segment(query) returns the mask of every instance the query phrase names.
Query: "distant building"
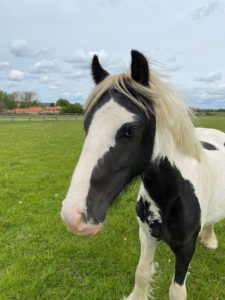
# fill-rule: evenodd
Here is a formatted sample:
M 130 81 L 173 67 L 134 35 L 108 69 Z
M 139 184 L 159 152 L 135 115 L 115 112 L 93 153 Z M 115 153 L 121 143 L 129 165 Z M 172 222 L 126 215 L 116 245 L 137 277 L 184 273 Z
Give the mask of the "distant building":
M 42 112 L 43 110 L 43 108 L 41 107 L 36 106 L 38 107 L 22 108 L 17 108 L 10 110 L 6 111 L 9 113 L 16 114 L 38 114 Z
M 47 106 L 43 108 L 44 112 L 49 113 L 59 113 L 60 112 L 62 108 L 59 106 Z
M 59 106 L 50 106 L 42 107 L 36 106 L 38 107 L 22 108 L 17 108 L 10 110 L 7 111 L 7 113 L 16 114 L 40 114 L 49 113 L 53 113 L 55 114 L 60 112 L 61 111 L 61 107 Z

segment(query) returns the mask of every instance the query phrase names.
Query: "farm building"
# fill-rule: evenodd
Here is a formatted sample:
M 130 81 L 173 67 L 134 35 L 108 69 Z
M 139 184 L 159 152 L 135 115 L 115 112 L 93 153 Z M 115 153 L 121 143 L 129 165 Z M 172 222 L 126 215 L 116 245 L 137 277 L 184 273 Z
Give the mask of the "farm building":
M 32 114 L 49 113 L 59 113 L 61 109 L 61 107 L 59 106 L 49 106 L 43 107 L 35 106 L 37 107 L 23 108 L 17 108 L 10 110 L 7 111 L 7 113 L 16 114 Z
M 44 107 L 44 112 L 51 113 L 59 113 L 61 109 L 61 107 L 59 106 L 48 106 Z
M 17 108 L 10 110 L 6 111 L 9 113 L 16 114 L 22 114 L 26 113 L 27 115 L 27 113 L 32 114 L 37 114 L 43 111 L 43 108 L 41 107 L 36 106 L 38 107 L 22 108 Z

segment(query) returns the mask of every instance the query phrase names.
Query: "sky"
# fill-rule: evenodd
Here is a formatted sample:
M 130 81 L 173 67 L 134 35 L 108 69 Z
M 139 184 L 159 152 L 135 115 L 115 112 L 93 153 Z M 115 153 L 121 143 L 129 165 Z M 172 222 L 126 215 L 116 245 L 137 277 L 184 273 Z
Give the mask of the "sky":
M 130 63 L 130 50 L 135 49 L 141 51 L 150 59 L 150 68 L 159 70 L 165 74 L 167 79 L 184 95 L 189 106 L 203 108 L 225 108 L 225 0 L 190 0 L 186 1 L 174 0 L 89 0 L 0 0 L 0 7 L 1 14 L 0 25 L 0 89 L 8 92 L 19 91 L 35 91 L 42 102 L 54 102 L 60 98 L 65 98 L 73 102 L 84 102 L 94 85 L 91 76 L 90 67 L 91 59 L 94 54 L 98 54 L 102 65 L 109 73 L 117 73 L 126 71 Z

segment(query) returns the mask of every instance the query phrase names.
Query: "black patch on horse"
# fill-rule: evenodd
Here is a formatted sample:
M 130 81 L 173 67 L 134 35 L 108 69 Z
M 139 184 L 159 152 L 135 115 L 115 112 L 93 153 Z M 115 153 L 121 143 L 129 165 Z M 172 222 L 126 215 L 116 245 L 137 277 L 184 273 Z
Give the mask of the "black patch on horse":
M 201 143 L 204 149 L 214 151 L 215 150 L 219 150 L 212 144 L 207 142 L 201 141 Z
M 160 210 L 163 225 L 162 238 L 169 243 L 174 242 L 183 242 L 200 227 L 200 208 L 198 200 L 195 194 L 194 188 L 190 181 L 184 179 L 177 168 L 169 162 L 168 158 L 165 157 L 150 163 L 149 166 L 142 176 L 144 186 L 152 199 Z
M 97 111 L 111 99 L 111 96 L 109 92 L 106 92 L 102 97 L 100 101 L 94 106 L 92 108 L 85 116 L 84 123 L 84 129 L 87 135 L 88 131 L 88 130 L 93 119 L 94 115 L 96 112 Z
M 171 248 L 176 255 L 177 263 L 176 268 L 175 281 L 180 284 L 183 284 L 185 277 L 185 271 L 188 267 L 188 262 L 191 258 L 194 252 L 197 237 L 200 230 L 200 223 L 201 213 L 199 203 L 193 186 L 190 181 L 183 178 L 179 170 L 169 162 L 168 158 L 165 157 L 150 163 L 149 166 L 143 174 L 142 178 L 145 188 L 156 205 L 160 209 L 161 221 L 160 226 L 156 224 L 156 232 L 157 238 L 165 241 Z M 147 205 L 138 203 L 137 214 L 146 220 L 146 212 L 140 212 L 141 209 L 145 209 Z M 182 263 L 182 258 L 185 254 L 186 264 Z
M 142 197 L 139 197 L 141 198 L 137 201 L 136 206 L 136 211 L 137 215 L 143 223 L 146 222 L 147 222 L 149 215 L 149 207 L 150 203 L 145 200 L 144 201 Z

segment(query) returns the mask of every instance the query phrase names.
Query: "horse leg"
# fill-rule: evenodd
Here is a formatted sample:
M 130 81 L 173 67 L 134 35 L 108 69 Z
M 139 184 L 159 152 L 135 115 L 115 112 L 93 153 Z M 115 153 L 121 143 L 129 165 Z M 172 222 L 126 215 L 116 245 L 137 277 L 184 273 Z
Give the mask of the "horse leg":
M 150 290 L 150 283 L 153 273 L 154 275 L 155 267 L 153 261 L 156 247 L 157 243 L 157 240 L 151 236 L 147 236 L 146 234 L 140 226 L 139 231 L 139 235 L 141 247 L 141 251 L 140 258 L 136 271 L 135 278 L 135 285 L 133 290 L 131 294 L 126 298 L 123 300 L 147 300 L 149 296 Z
M 169 294 L 170 300 L 185 300 L 187 299 L 187 295 L 185 282 L 186 276 L 190 262 L 194 254 L 197 237 L 197 234 L 196 236 L 192 238 L 189 242 L 178 247 L 172 249 L 175 255 L 176 259 L 175 270 L 175 274 L 171 285 L 169 290 Z
M 207 248 L 212 250 L 216 250 L 218 246 L 218 241 L 215 234 L 212 223 L 209 225 L 204 227 L 201 234 L 201 243 Z

